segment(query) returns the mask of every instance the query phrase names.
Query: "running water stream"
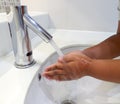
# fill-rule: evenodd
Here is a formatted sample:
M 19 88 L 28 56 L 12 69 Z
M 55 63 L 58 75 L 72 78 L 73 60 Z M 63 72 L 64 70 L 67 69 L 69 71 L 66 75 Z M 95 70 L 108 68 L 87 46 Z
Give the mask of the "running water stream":
M 51 39 L 49 42 L 56 51 L 59 56 L 63 56 L 63 54 L 59 47 L 57 45 L 54 41 L 54 40 Z
M 59 99 L 60 95 L 62 99 L 62 96 L 66 96 L 67 98 L 66 97 L 67 101 L 71 101 L 70 91 L 71 92 L 72 91 L 71 86 L 71 82 L 69 81 L 62 81 L 62 82 L 51 80 L 52 81 L 47 80 L 43 80 L 45 81 L 45 83 L 49 84 L 43 87 L 46 88 L 47 94 L 45 94 L 55 102 L 55 103 L 60 104 L 63 102 L 59 100 L 61 99 L 57 100 L 56 100 L 54 95 L 50 95 L 53 94 L 49 92 L 51 92 L 49 88 L 47 86 L 52 84 L 53 86 L 54 87 L 50 86 L 53 88 L 51 90 L 53 91 L 56 96 L 56 92 L 57 94 L 58 90 L 60 90 L 60 89 L 65 91 L 65 95 L 63 95 L 63 94 L 59 92 L 58 94 L 59 98 L 58 96 Z M 56 52 L 59 56 L 60 57 L 62 57 L 64 55 L 60 48 L 58 47 L 54 40 L 50 40 L 49 42 L 55 50 Z M 73 104 L 71 103 L 67 103 L 67 102 L 64 104 Z M 56 85 L 56 89 L 53 89 L 55 87 Z

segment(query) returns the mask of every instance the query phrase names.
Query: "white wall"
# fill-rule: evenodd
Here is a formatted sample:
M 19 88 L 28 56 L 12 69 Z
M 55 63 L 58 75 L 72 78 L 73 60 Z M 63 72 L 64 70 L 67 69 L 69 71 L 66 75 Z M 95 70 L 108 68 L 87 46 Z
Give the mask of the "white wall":
M 52 26 L 57 28 L 70 29 L 76 29 L 87 30 L 104 31 L 116 31 L 117 25 L 118 13 L 117 8 L 118 4 L 118 0 L 23 0 L 22 2 L 28 6 L 29 10 L 42 11 L 47 12 L 49 13 L 51 18 L 53 22 Z

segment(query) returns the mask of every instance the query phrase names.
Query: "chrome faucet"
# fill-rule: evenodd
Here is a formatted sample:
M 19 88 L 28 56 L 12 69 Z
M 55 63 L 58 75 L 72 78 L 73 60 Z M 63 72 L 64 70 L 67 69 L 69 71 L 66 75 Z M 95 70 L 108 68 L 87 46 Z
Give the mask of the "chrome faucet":
M 35 62 L 32 56 L 31 42 L 29 36 L 28 31 L 28 27 L 44 40 L 45 42 L 49 42 L 52 38 L 52 36 L 43 28 L 34 20 L 30 17 L 27 11 L 27 7 L 25 6 L 13 6 L 9 9 L 11 10 L 7 13 L 9 26 L 12 42 L 13 48 L 15 59 L 15 66 L 18 68 L 26 68 L 31 66 L 35 64 Z

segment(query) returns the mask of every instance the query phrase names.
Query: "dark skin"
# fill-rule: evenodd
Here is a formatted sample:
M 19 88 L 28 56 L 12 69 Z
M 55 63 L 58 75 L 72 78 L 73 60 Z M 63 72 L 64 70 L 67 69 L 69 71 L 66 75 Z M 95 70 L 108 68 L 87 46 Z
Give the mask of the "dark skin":
M 66 80 L 73 80 L 78 79 L 84 76 L 90 76 L 103 80 L 113 82 L 120 83 L 120 59 L 112 59 L 118 56 L 120 56 L 120 20 L 118 24 L 118 29 L 115 35 L 112 36 L 107 39 L 99 44 L 92 47 L 86 49 L 82 51 L 77 51 L 71 52 L 67 54 L 62 57 L 60 57 L 56 63 L 46 68 L 43 74 L 46 78 L 53 79 L 61 81 Z
M 120 56 L 120 44 L 119 46 L 120 42 L 120 22 L 119 20 L 118 26 L 117 33 L 104 41 L 97 45 L 84 50 L 83 53 L 92 58 L 99 59 L 110 59 L 114 58 L 118 56 Z

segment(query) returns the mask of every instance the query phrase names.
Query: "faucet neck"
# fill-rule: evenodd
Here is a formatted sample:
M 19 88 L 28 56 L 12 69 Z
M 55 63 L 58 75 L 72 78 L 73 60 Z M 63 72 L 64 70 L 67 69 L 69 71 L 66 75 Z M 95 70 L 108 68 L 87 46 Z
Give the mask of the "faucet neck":
M 23 68 L 29 67 L 30 66 L 34 64 L 36 62 L 33 60 L 32 53 L 31 44 L 30 39 L 28 34 L 28 30 L 27 26 L 28 27 L 34 32 L 41 38 L 46 42 L 49 42 L 52 38 L 52 36 L 42 27 L 34 20 L 28 15 L 27 11 L 27 7 L 25 6 L 15 6 L 11 7 L 11 10 L 9 14 L 8 15 L 9 20 L 9 24 L 11 35 L 13 47 L 13 49 L 15 57 L 15 63 L 16 67 Z
M 31 43 L 28 33 L 27 25 L 24 24 L 24 22 L 23 17 L 26 12 L 27 14 L 27 7 L 25 6 L 13 6 L 15 7 L 11 7 L 11 10 L 9 14 L 8 13 L 8 18 L 10 19 L 8 19 L 10 31 L 12 42 L 13 48 L 15 59 L 15 66 L 19 68 L 26 68 L 34 64 L 36 62 L 33 59 L 32 54 Z

